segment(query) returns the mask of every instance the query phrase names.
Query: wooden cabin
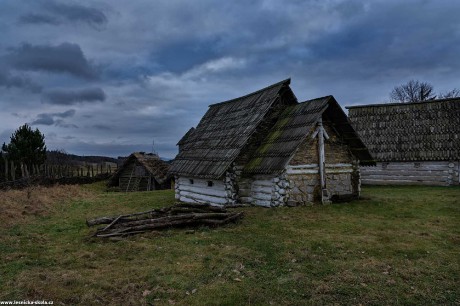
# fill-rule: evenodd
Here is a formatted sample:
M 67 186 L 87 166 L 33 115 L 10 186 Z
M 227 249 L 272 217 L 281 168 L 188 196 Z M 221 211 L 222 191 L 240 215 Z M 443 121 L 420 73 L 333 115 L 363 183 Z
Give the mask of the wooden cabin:
M 169 164 L 162 160 L 155 154 L 147 154 L 143 152 L 135 152 L 130 155 L 119 168 L 109 181 L 108 184 L 109 187 L 119 187 L 121 191 L 125 192 L 134 191 L 148 191 L 162 189 L 171 189 L 171 183 L 169 175 L 168 177 Z
M 221 205 L 240 203 L 259 205 L 268 207 L 330 201 L 342 197 L 358 197 L 360 190 L 359 164 L 373 164 L 370 154 L 349 123 L 347 117 L 332 95 L 299 103 L 289 85 L 291 80 L 288 79 L 242 97 L 228 101 L 211 105 L 195 129 L 189 130 L 179 143 L 179 152 L 171 166 L 170 171 L 176 178 L 175 191 L 176 199 L 185 202 L 207 203 Z
M 391 103 L 356 106 L 348 107 L 350 119 L 356 131 L 361 137 L 377 163 L 377 167 L 361 167 L 362 181 L 366 184 L 391 185 L 439 185 L 444 186 L 459 185 L 460 159 L 460 97 L 450 99 L 435 100 L 413 103 Z

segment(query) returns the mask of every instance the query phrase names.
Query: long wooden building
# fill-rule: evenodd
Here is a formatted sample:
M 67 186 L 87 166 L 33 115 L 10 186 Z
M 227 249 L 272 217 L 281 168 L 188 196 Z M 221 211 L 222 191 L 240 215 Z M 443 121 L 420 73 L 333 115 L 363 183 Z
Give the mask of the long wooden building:
M 186 202 L 197 202 L 223 205 L 238 203 L 243 203 L 266 206 L 292 205 L 317 202 L 327 202 L 339 197 L 358 197 L 360 191 L 359 164 L 373 164 L 373 160 L 362 141 L 358 137 L 338 103 L 332 95 L 299 103 L 289 85 L 289 79 L 241 97 L 228 101 L 211 105 L 197 127 L 190 129 L 179 142 L 179 153 L 171 165 L 170 173 L 176 176 L 175 193 L 178 200 Z
M 134 191 L 148 191 L 162 189 L 171 189 L 171 182 L 170 177 L 168 174 L 169 164 L 162 160 L 155 154 L 149 154 L 142 152 L 134 152 L 124 162 L 118 170 L 111 178 L 108 183 L 108 187 L 119 187 L 121 191 L 125 192 Z
M 377 162 L 377 167 L 361 167 L 362 183 L 367 184 L 377 184 L 381 185 L 394 184 L 443 185 L 459 185 L 460 159 L 460 98 L 436 100 L 414 103 L 395 103 L 367 105 L 347 107 L 349 111 L 349 117 L 355 129 Z

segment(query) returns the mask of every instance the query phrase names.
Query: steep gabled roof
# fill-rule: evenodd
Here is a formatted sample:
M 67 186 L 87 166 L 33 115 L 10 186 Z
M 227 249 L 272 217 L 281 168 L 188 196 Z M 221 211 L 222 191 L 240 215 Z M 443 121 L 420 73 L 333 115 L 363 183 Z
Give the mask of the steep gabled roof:
M 195 129 L 194 127 L 193 127 L 189 129 L 186 133 L 179 141 L 176 145 L 182 145 L 189 142 L 189 137 L 194 133 Z
M 125 166 L 133 162 L 133 161 L 137 161 L 141 165 L 145 167 L 147 171 L 151 174 L 156 181 L 160 184 L 164 183 L 169 177 L 168 172 L 170 165 L 164 161 L 160 159 L 157 155 L 151 154 L 146 154 L 142 152 L 135 152 L 128 157 L 123 164 L 112 177 L 108 182 L 108 186 L 112 186 L 116 185 L 119 177 Z
M 374 164 L 371 156 L 362 142 L 354 131 L 345 114 L 333 96 L 326 96 L 287 107 L 282 113 L 278 120 L 255 153 L 250 161 L 244 168 L 244 172 L 248 174 L 268 174 L 281 172 L 285 167 L 299 146 L 314 129 L 319 118 L 325 113 L 333 122 L 338 132 L 345 140 L 348 144 L 353 154 L 360 160 L 361 164 Z
M 400 103 L 365 105 L 348 107 L 349 111 L 349 116 L 354 127 L 361 137 L 375 159 L 379 161 L 413 161 L 436 160 L 460 160 L 460 98 L 453 98 L 413 103 Z
M 217 179 L 223 175 L 230 165 L 240 153 L 242 149 L 259 124 L 269 111 L 273 104 L 280 95 L 280 91 L 284 88 L 289 88 L 290 79 L 288 79 L 239 98 L 216 104 L 210 105 L 208 110 L 192 134 L 186 137 L 188 145 L 186 150 L 182 150 L 176 157 L 171 166 L 170 173 L 184 176 L 188 175 L 197 177 Z

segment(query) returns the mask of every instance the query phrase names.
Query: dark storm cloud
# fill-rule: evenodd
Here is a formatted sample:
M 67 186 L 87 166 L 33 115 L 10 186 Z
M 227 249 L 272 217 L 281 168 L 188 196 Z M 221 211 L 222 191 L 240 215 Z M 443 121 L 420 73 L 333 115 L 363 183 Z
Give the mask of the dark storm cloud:
M 238 0 L 215 4 L 211 1 L 197 1 L 140 0 L 127 3 L 121 0 L 73 1 L 41 0 L 30 2 L 0 0 L 0 27 L 3 31 L 0 46 L 0 62 L 5 57 L 7 66 L 0 78 L 0 86 L 15 89 L 0 91 L 0 117 L 10 119 L 4 127 L 15 128 L 23 121 L 34 119 L 46 133 L 55 133 L 52 146 L 81 154 L 126 155 L 133 151 L 150 151 L 153 137 L 156 149 L 163 156 L 173 157 L 176 152 L 175 144 L 190 127 L 196 125 L 210 104 L 241 96 L 291 76 L 292 87 L 299 101 L 332 94 L 344 105 L 384 102 L 393 87 L 410 79 L 417 79 L 432 82 L 436 90 L 444 92 L 458 86 L 460 66 L 460 37 L 458 13 L 460 6 L 458 1 L 394 0 L 359 1 L 355 0 L 304 1 Z M 74 117 L 60 117 L 49 111 L 37 108 L 71 105 L 79 111 Z M 33 94 L 28 83 L 37 82 L 43 87 L 41 95 Z M 25 118 L 12 117 L 11 112 L 21 113 Z M 59 44 L 68 41 L 79 44 Z M 21 46 L 13 49 L 6 46 Z
M 63 43 L 57 46 L 47 45 L 32 45 L 28 43 L 24 43 L 19 47 L 9 49 L 10 53 L 6 57 L 10 65 L 15 69 L 29 71 L 44 71 L 56 73 L 67 73 L 74 76 L 86 79 L 94 79 L 97 74 L 96 68 L 87 60 L 83 52 L 78 44 L 68 43 Z
M 42 24 L 57 25 L 65 23 L 86 23 L 94 27 L 105 25 L 107 22 L 107 18 L 103 11 L 96 8 L 75 4 L 52 2 L 45 2 L 45 4 L 39 7 L 40 13 L 35 12 L 23 15 L 18 18 L 18 22 L 22 24 Z
M 33 82 L 28 78 L 24 76 L 17 76 L 13 75 L 8 71 L 0 71 L 0 86 L 2 86 L 8 88 L 17 88 L 24 89 L 28 91 L 36 93 L 40 92 L 43 88 L 39 85 Z
M 44 94 L 45 98 L 45 102 L 52 104 L 63 105 L 70 105 L 87 102 L 101 102 L 105 101 L 106 97 L 105 92 L 100 88 L 95 87 L 93 88 L 88 88 L 77 90 L 51 90 L 45 93 Z
M 67 118 L 72 117 L 75 115 L 76 111 L 77 110 L 71 109 L 64 112 L 56 113 L 42 113 L 37 115 L 37 118 L 30 124 L 39 125 L 49 125 L 47 126 L 54 125 L 64 127 L 75 127 L 77 126 L 65 124 L 63 120 L 61 119 L 55 119 L 58 118 Z
M 49 11 L 61 16 L 72 22 L 85 22 L 91 25 L 102 25 L 107 23 L 107 17 L 102 11 L 98 9 L 77 4 L 73 4 L 52 2 L 46 7 Z

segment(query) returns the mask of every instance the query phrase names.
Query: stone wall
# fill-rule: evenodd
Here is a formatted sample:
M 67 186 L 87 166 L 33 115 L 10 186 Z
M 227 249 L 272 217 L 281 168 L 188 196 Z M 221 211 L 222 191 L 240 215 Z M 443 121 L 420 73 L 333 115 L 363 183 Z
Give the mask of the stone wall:
M 321 191 L 319 177 L 319 168 L 318 164 L 308 164 L 304 165 L 288 166 L 287 171 L 287 179 L 289 183 L 289 202 L 300 204 L 312 204 L 321 201 Z M 352 195 L 359 196 L 360 190 L 359 173 L 359 169 L 352 164 L 338 163 L 340 164 L 326 164 L 326 187 L 330 197 L 335 196 L 345 196 Z
M 330 197 L 335 195 L 340 196 L 345 196 L 352 195 L 359 196 L 360 190 L 360 179 L 359 168 L 356 166 L 355 161 L 346 144 L 341 139 L 330 121 L 323 120 L 323 126 L 329 137 L 325 142 L 325 156 L 326 188 Z M 298 149 L 289 164 L 286 170 L 287 179 L 289 183 L 289 188 L 288 201 L 292 204 L 311 204 L 315 202 L 321 201 L 321 187 L 319 175 L 318 154 L 318 142 L 316 138 L 307 137 Z

